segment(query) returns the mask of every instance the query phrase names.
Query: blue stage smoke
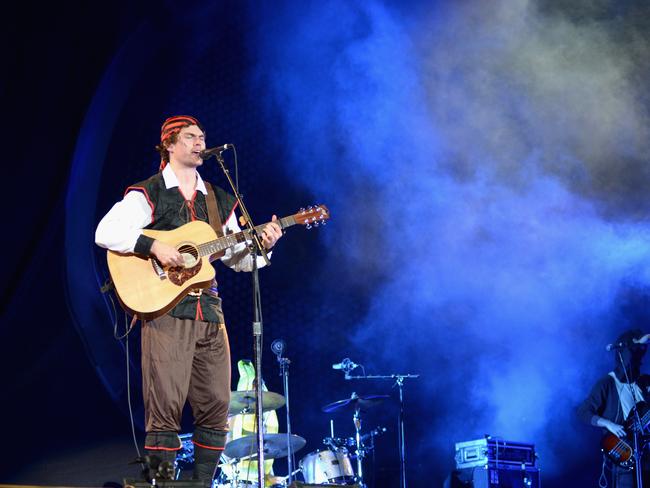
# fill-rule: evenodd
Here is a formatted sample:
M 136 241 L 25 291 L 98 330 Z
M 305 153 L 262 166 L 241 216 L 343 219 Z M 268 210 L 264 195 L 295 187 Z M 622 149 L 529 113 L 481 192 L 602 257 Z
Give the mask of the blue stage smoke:
M 410 395 L 431 404 L 430 418 L 421 418 L 420 427 L 429 442 L 420 451 L 450 457 L 454 443 L 490 433 L 510 439 L 537 442 L 547 473 L 558 469 L 560 457 L 580 443 L 573 420 L 575 405 L 586 396 L 592 382 L 611 367 L 603 347 L 634 320 L 626 307 L 630 290 L 643 296 L 650 279 L 649 225 L 641 218 L 650 208 L 645 194 L 649 182 L 650 124 L 643 72 L 649 34 L 630 21 L 636 16 L 634 1 L 611 17 L 598 2 L 578 2 L 565 12 L 553 4 L 514 0 L 394 4 L 378 2 L 289 3 L 253 13 L 258 30 L 251 34 L 250 46 L 258 61 L 252 88 L 265 94 L 269 109 L 284 114 L 278 134 L 290 148 L 285 168 L 333 209 L 334 227 L 322 235 L 332 251 L 326 264 L 340 270 L 337 287 L 364 288 L 373 294 L 369 311 L 353 332 L 355 343 L 369 364 L 389 364 L 391 370 L 422 373 L 421 379 L 408 385 Z

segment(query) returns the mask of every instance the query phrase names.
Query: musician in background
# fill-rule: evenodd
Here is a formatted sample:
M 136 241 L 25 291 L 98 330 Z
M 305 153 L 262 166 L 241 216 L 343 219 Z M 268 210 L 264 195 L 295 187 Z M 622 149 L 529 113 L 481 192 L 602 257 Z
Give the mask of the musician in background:
M 614 350 L 615 368 L 599 379 L 593 387 L 589 395 L 578 408 L 577 413 L 582 421 L 593 426 L 602 428 L 604 433 L 610 432 L 622 439 L 631 432 L 626 432 L 624 425 L 632 413 L 633 407 L 639 402 L 645 401 L 650 390 L 650 376 L 641 373 L 642 361 L 647 349 L 648 336 L 638 329 L 633 329 L 625 332 L 616 339 L 614 346 L 619 346 Z M 614 488 L 634 488 L 636 484 L 634 470 L 618 466 L 609 459 L 604 458 L 600 486 L 607 486 L 605 481 L 610 480 L 610 486 Z M 643 455 L 644 481 L 649 479 L 646 471 L 650 466 Z M 633 447 L 631 437 L 626 441 Z
M 220 300 L 215 281 L 211 288 L 194 290 L 167 314 L 142 324 L 142 367 L 146 438 L 145 449 L 148 454 L 173 463 L 181 444 L 178 434 L 181 428 L 181 416 L 186 399 L 191 404 L 195 425 L 193 437 L 195 459 L 194 479 L 211 480 L 225 443 L 231 382 L 230 349 Z M 183 258 L 175 247 L 143 235 L 142 229 L 171 230 L 195 220 L 208 221 L 209 205 L 213 205 L 211 219 L 218 220 L 224 233 L 240 232 L 235 215 L 236 199 L 222 189 L 203 181 L 197 170 L 202 164 L 201 151 L 205 150 L 205 132 L 199 122 L 192 116 L 173 116 L 162 124 L 160 145 L 156 148 L 161 156 L 160 171 L 148 179 L 127 188 L 124 198 L 115 204 L 100 222 L 96 230 L 96 243 L 103 248 L 125 253 L 133 252 L 145 256 L 154 256 L 163 266 L 184 266 Z M 220 261 L 237 271 L 252 271 L 253 259 L 244 242 L 226 251 Z M 272 222 L 265 226 L 262 236 L 262 244 L 270 251 L 282 234 L 274 215 Z M 257 267 L 264 267 L 264 260 L 257 258 Z M 211 187 L 216 198 L 207 196 Z

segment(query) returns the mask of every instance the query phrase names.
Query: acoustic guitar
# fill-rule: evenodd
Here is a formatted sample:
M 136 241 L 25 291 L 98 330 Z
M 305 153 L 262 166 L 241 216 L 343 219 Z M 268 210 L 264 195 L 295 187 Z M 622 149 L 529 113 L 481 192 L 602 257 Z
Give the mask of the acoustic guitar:
M 222 254 L 225 250 L 243 242 L 251 240 L 249 230 L 218 237 L 213 229 L 208 223 L 201 221 L 194 221 L 170 231 L 143 230 L 143 234 L 173 246 L 179 251 L 184 261 L 184 266 L 165 267 L 154 258 L 131 253 L 107 252 L 108 267 L 120 303 L 127 312 L 141 319 L 150 320 L 162 315 L 171 309 L 193 289 L 209 287 L 215 275 L 214 269 L 210 262 L 210 257 Z M 323 204 L 302 209 L 295 214 L 276 220 L 282 230 L 295 225 L 303 225 L 309 228 L 323 224 L 330 218 L 329 210 Z M 266 224 L 255 227 L 261 233 Z

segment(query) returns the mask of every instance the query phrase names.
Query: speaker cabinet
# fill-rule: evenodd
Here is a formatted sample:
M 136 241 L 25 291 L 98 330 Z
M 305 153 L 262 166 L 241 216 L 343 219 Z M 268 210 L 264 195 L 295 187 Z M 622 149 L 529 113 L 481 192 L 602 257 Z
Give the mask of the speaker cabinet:
M 489 467 L 479 467 L 462 469 L 453 471 L 450 477 L 449 484 L 444 484 L 452 488 L 540 488 L 540 474 L 538 468 L 527 467 L 524 469 L 518 466 L 511 466 Z
M 310 484 L 298 481 L 293 481 L 289 488 L 344 488 L 360 488 L 358 484 L 352 485 L 329 484 L 325 485 L 321 484 Z

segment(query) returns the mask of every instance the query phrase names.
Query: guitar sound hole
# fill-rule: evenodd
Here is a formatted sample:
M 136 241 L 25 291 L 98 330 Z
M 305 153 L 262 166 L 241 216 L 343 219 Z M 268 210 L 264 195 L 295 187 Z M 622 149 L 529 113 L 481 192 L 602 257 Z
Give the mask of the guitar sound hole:
M 198 260 L 198 251 L 195 247 L 188 245 L 182 245 L 178 250 L 184 260 L 184 264 L 185 268 L 189 268 L 193 267 L 197 264 Z
M 188 245 L 182 245 L 178 250 L 181 254 L 185 262 L 184 266 L 173 267 L 167 270 L 167 276 L 171 282 L 179 286 L 183 285 L 188 280 L 197 274 L 200 270 L 202 266 L 202 262 L 199 258 L 198 251 L 195 247 Z

